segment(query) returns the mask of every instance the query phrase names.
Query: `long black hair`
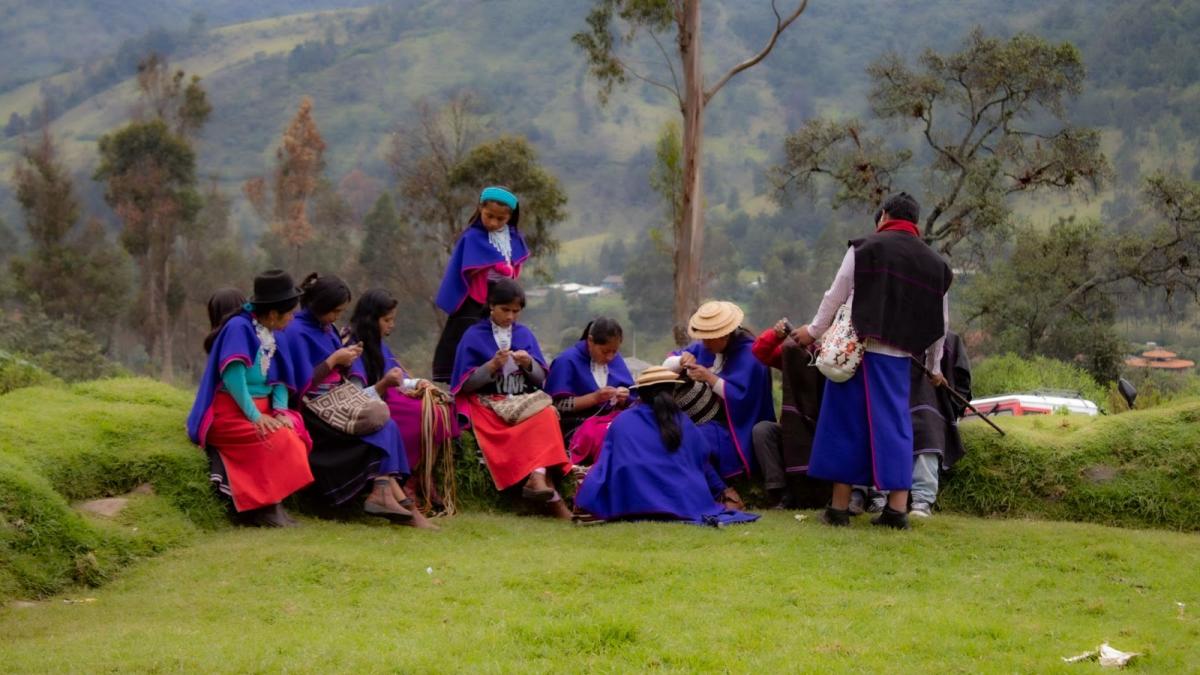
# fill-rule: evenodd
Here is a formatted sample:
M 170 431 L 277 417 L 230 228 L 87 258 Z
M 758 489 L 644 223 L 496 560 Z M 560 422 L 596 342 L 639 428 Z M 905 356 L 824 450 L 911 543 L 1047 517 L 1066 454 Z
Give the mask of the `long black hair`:
M 585 341 L 590 337 L 595 344 L 602 345 L 607 345 L 612 339 L 623 340 L 623 331 L 621 325 L 614 319 L 606 317 L 598 317 L 587 324 L 580 339 Z
M 682 429 L 680 425 L 679 418 L 681 411 L 675 398 L 675 383 L 663 383 L 639 388 L 639 396 L 640 400 L 649 404 L 653 410 L 661 438 L 668 451 L 673 452 L 678 450 L 682 442 Z
M 349 325 L 352 337 L 362 345 L 362 355 L 368 383 L 378 382 L 384 376 L 385 366 L 382 350 L 383 337 L 379 327 L 380 319 L 396 308 L 399 302 L 385 289 L 370 289 L 362 294 L 356 304 Z
M 339 277 L 335 275 L 320 275 L 314 271 L 304 279 L 300 286 L 302 293 L 300 301 L 302 307 L 316 317 L 326 314 L 349 302 L 352 296 L 349 286 Z
M 213 293 L 207 303 L 207 309 L 210 325 L 210 333 L 205 337 L 203 344 L 205 352 L 210 353 L 213 345 L 221 329 L 229 318 L 241 311 L 246 302 L 246 297 L 242 291 L 232 288 L 224 288 Z

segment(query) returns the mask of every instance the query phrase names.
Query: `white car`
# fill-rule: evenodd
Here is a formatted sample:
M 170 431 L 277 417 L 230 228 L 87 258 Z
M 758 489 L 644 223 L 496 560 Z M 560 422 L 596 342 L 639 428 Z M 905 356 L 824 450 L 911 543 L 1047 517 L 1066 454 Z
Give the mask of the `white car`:
M 1032 393 L 1033 394 L 1014 394 L 975 399 L 970 402 L 982 414 L 988 416 L 1018 416 L 1051 414 L 1064 410 L 1068 413 L 1095 416 L 1100 414 L 1099 408 L 1095 402 L 1078 397 Z M 976 417 L 969 409 L 963 419 Z

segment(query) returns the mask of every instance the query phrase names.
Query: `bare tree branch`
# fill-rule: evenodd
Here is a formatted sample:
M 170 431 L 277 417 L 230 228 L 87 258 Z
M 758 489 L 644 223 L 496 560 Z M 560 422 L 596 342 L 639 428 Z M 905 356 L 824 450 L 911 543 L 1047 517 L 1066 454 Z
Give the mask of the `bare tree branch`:
M 665 49 L 655 32 L 649 31 L 651 37 L 662 54 L 670 72 L 673 85 L 673 92 L 682 110 L 683 107 L 683 100 L 679 85 L 677 74 L 674 68 L 672 59 Z
M 661 88 L 671 93 L 682 106 L 682 99 L 679 91 L 671 86 L 640 74 L 629 65 L 625 61 L 614 55 L 612 58 L 625 73 L 648 84 Z M 673 68 L 671 73 L 674 75 Z
M 808 0 L 803 0 L 796 10 L 785 19 L 780 15 L 774 0 L 772 0 L 772 10 L 776 18 L 776 26 L 766 45 L 754 56 L 740 63 L 727 72 L 714 86 L 704 93 L 703 103 L 707 104 L 716 93 L 733 77 L 739 73 L 761 62 L 773 49 L 781 33 L 789 27 L 807 8 Z

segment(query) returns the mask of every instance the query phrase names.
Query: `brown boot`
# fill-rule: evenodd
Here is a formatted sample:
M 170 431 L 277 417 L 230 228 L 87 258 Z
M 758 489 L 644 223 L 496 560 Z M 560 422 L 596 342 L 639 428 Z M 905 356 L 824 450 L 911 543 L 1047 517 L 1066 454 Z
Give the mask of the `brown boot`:
M 555 492 L 553 488 L 549 483 L 545 474 L 538 472 L 533 472 L 527 479 L 522 489 L 522 494 L 523 498 L 531 501 L 542 502 L 547 502 L 553 498 Z

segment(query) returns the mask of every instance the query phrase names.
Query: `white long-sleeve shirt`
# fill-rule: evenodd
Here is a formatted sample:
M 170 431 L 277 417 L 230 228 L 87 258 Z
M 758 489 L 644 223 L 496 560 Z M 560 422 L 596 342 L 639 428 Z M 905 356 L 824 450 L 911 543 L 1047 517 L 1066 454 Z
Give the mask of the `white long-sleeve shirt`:
M 818 309 L 806 329 L 814 339 L 819 339 L 828 329 L 832 323 L 839 307 L 847 302 L 854 290 L 855 256 L 855 247 L 848 247 L 840 267 L 830 287 L 825 293 Z M 941 361 L 944 349 L 945 333 L 949 324 L 948 293 L 943 295 L 943 333 L 926 352 L 926 367 L 934 374 L 941 374 Z M 908 352 L 870 338 L 866 338 L 863 349 L 871 352 L 890 356 L 909 357 Z

